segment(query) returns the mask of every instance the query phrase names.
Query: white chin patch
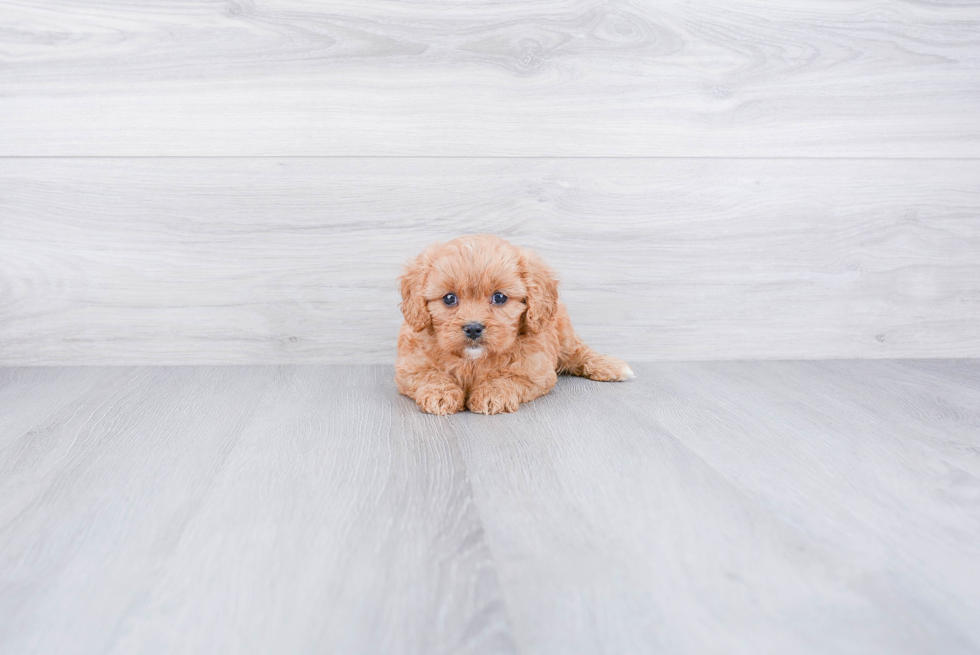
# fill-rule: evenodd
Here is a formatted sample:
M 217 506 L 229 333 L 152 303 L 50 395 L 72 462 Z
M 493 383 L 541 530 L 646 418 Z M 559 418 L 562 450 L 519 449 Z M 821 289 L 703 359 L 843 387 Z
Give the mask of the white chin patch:
M 483 356 L 484 352 L 484 348 L 481 346 L 471 346 L 465 348 L 464 352 L 467 359 L 475 360 Z

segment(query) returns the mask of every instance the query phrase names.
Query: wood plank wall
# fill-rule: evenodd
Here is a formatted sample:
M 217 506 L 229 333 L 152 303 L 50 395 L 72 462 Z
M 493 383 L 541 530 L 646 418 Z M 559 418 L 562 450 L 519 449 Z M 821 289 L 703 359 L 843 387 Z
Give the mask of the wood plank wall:
M 580 331 L 595 347 L 634 360 L 770 358 L 978 357 L 980 349 L 980 3 L 773 1 L 685 2 L 516 1 L 504 2 L 315 2 L 311 0 L 90 2 L 79 0 L 1 0 L 0 5 L 0 364 L 391 363 L 399 318 L 394 280 L 402 263 L 430 241 L 489 231 L 536 249 L 562 274 L 564 298 Z

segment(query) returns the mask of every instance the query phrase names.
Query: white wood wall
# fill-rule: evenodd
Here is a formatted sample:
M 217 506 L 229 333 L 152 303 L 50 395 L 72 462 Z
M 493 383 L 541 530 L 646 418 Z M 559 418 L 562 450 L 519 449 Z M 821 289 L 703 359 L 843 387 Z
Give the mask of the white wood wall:
M 402 263 L 430 241 L 489 231 L 536 249 L 562 274 L 564 297 L 580 331 L 595 347 L 631 359 L 690 359 L 980 356 L 980 4 L 795 0 L 703 2 L 446 2 L 179 1 L 0 0 L 0 364 L 244 363 L 249 362 L 392 362 L 399 317 L 394 279 Z

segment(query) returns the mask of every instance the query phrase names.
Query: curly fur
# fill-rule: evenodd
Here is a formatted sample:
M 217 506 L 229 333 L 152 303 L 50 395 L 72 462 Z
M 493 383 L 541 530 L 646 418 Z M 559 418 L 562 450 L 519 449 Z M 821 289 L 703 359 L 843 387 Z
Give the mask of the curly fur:
M 399 334 L 396 382 L 399 392 L 414 399 L 422 411 L 442 415 L 458 412 L 466 408 L 474 412 L 492 414 L 515 411 L 519 405 L 545 394 L 553 387 L 560 372 L 602 381 L 620 381 L 634 377 L 631 368 L 620 359 L 596 353 L 581 341 L 574 332 L 564 305 L 559 300 L 557 276 L 537 255 L 493 235 L 475 235 L 431 245 L 410 262 L 400 280 L 401 308 L 405 321 Z M 463 333 L 463 325 L 478 321 L 485 326 L 483 334 L 474 342 Z M 459 298 L 456 307 L 447 307 L 441 299 L 450 292 Z M 503 305 L 493 305 L 490 298 L 499 291 L 509 298 Z

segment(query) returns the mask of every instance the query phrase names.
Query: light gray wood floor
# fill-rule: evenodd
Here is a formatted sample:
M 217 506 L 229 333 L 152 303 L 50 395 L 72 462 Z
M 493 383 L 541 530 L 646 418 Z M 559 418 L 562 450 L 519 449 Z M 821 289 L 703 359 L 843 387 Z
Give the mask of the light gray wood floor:
M 563 377 L 554 391 L 510 416 L 422 416 L 394 387 L 390 366 L 0 368 L 0 653 L 280 652 L 769 653 L 977 653 L 980 638 L 980 361 L 880 361 L 669 363 L 637 365 L 638 379 L 617 385 Z

